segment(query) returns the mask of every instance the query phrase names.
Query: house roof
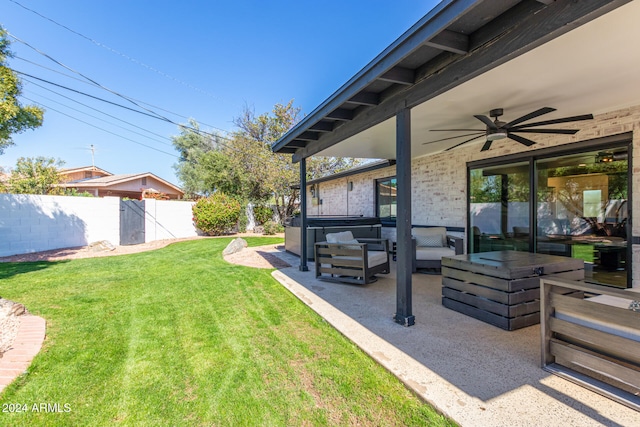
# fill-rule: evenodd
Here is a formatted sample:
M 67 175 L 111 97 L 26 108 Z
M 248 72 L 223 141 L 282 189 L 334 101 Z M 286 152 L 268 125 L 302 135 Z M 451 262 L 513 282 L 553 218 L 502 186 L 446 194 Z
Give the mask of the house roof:
M 151 173 L 147 172 L 145 173 L 111 175 L 82 180 L 77 182 L 69 182 L 60 185 L 65 186 L 69 186 L 77 188 L 94 188 L 107 187 L 146 177 L 154 179 L 170 187 L 180 194 L 185 193 L 180 188 L 165 180 Z
M 589 113 L 598 114 L 638 104 L 637 94 L 631 88 L 640 87 L 640 52 L 629 47 L 630 40 L 640 40 L 640 3 L 628 0 L 538 1 L 502 0 L 444 0 L 273 145 L 273 151 L 293 154 L 294 162 L 313 155 L 395 158 L 395 115 L 404 108 L 411 108 L 412 132 L 412 155 L 416 157 L 439 152 L 458 143 L 460 139 L 434 141 L 461 133 L 430 132 L 431 129 L 480 129 L 484 126 L 473 115 L 487 115 L 492 108 L 504 108 L 504 119 L 513 119 L 545 106 L 556 108 L 555 112 L 544 116 L 544 120 Z
M 90 171 L 94 171 L 99 172 L 106 175 L 113 175 L 113 174 L 103 169 L 93 166 L 82 166 L 84 167 L 70 168 L 66 168 L 60 169 L 60 173 L 65 175 L 74 173 L 79 172 Z

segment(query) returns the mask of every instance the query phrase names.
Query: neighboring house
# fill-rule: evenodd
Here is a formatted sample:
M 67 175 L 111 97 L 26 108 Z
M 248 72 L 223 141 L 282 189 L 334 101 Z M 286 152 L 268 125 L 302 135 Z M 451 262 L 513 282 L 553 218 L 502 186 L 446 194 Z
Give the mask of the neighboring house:
M 135 199 L 141 199 L 152 193 L 160 193 L 171 199 L 181 199 L 185 193 L 178 187 L 151 173 L 126 174 L 114 175 L 100 168 L 89 166 L 84 167 L 60 170 L 60 174 L 63 182 L 60 187 L 71 189 L 75 189 L 79 192 L 87 192 L 97 197 L 111 196 Z

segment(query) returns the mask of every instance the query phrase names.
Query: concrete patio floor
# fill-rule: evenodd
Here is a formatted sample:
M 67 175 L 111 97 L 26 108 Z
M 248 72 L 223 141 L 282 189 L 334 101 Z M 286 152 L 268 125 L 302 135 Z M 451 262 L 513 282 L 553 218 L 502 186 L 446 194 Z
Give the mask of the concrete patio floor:
M 395 309 L 395 270 L 388 275 L 380 275 L 377 282 L 365 286 L 332 283 L 316 280 L 311 261 L 308 272 L 299 271 L 299 258 L 280 249 L 273 253 L 294 267 L 276 270 L 272 275 L 296 296 L 396 376 L 423 399 L 463 426 L 640 426 L 640 413 L 562 378 L 540 369 L 540 330 L 538 325 L 508 332 L 441 306 L 441 275 L 413 274 L 413 312 L 417 323 L 409 328 L 399 325 L 392 320 Z

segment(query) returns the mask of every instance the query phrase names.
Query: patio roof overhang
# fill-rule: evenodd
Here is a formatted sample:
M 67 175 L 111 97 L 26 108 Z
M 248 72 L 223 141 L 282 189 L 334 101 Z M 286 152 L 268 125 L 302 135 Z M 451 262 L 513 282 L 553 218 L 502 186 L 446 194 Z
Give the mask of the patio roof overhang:
M 461 141 L 456 139 L 434 143 L 429 142 L 460 133 L 430 133 L 429 129 L 481 128 L 482 124 L 474 118 L 474 114 L 488 115 L 490 109 L 505 108 L 505 118 L 516 118 L 542 107 L 555 107 L 557 111 L 544 116 L 544 120 L 590 113 L 597 114 L 639 103 L 635 88 L 640 88 L 640 52 L 630 44 L 640 39 L 640 3 L 627 0 L 540 1 L 528 0 L 444 0 L 273 145 L 273 151 L 292 154 L 294 163 L 314 155 L 396 159 L 395 131 L 395 115 L 407 108 L 411 108 L 411 154 L 416 157 L 437 153 Z

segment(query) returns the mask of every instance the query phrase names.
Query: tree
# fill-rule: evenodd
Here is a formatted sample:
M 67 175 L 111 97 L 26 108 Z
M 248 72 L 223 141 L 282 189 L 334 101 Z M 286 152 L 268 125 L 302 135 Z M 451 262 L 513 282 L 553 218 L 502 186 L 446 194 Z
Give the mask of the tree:
M 298 190 L 291 188 L 299 183 L 299 166 L 291 162 L 291 156 L 273 153 L 270 146 L 297 123 L 300 112 L 291 101 L 286 104 L 276 104 L 271 112 L 257 115 L 250 109 L 246 107 L 240 117 L 233 120 L 239 130 L 225 138 L 220 136 L 202 132 L 194 121 L 181 129 L 181 135 L 173 138 L 174 145 L 180 153 L 180 160 L 174 167 L 184 189 L 193 194 L 208 195 L 219 191 L 243 201 L 259 204 L 275 204 L 281 220 L 292 215 L 298 198 Z M 359 160 L 351 159 L 325 158 L 310 158 L 307 163 L 307 178 L 312 179 L 347 169 L 359 164 Z
M 243 155 L 233 157 L 239 162 L 238 167 L 244 168 L 246 174 L 252 178 L 252 201 L 265 201 L 272 200 L 276 206 L 281 221 L 293 214 L 299 194 L 298 190 L 294 188 L 300 181 L 298 165 L 292 163 L 290 155 L 280 154 L 271 152 L 271 146 L 295 125 L 299 119 L 300 109 L 293 106 L 293 99 L 286 104 L 276 104 L 271 112 L 256 116 L 253 111 L 245 107 L 242 115 L 233 122 L 240 130 L 234 139 L 235 145 Z M 320 157 L 313 157 L 307 160 L 307 179 L 313 179 L 328 175 L 352 168 L 360 164 L 360 160 L 348 158 Z
M 8 182 L 7 188 L 11 193 L 20 194 L 63 194 L 64 191 L 54 185 L 61 182 L 57 167 L 63 166 L 64 162 L 50 158 L 41 157 L 31 158 L 26 158 L 22 157 L 18 159 L 15 167 L 11 172 Z
M 13 144 L 12 135 L 18 133 L 41 126 L 43 121 L 43 110 L 35 106 L 23 106 L 19 103 L 18 98 L 21 94 L 21 83 L 16 73 L 6 65 L 6 59 L 12 56 L 9 47 L 10 43 L 7 37 L 7 32 L 0 26 L 0 154 L 3 154 L 5 148 Z

